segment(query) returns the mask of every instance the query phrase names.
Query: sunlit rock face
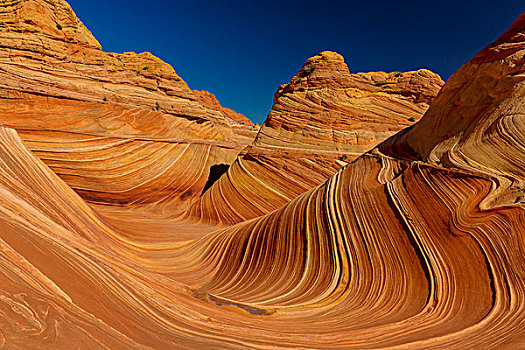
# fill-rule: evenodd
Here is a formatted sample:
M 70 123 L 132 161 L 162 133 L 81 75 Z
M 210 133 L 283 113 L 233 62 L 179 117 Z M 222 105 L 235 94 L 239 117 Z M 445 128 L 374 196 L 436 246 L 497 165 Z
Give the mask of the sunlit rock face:
M 104 204 L 146 204 L 156 202 L 175 202 L 179 204 L 199 196 L 208 176 L 209 168 L 215 164 L 231 163 L 239 151 L 255 137 L 257 130 L 245 117 L 230 110 L 204 103 L 175 72 L 173 68 L 149 53 L 131 53 L 117 54 L 104 52 L 97 41 L 75 15 L 69 5 L 64 1 L 23 0 L 0 2 L 0 124 L 17 129 L 24 140 L 54 171 L 87 200 Z M 210 94 L 209 99 L 216 99 Z
M 522 15 L 504 35 L 480 52 L 469 62 L 464 64 L 449 80 L 424 117 L 418 124 L 384 143 L 377 150 L 394 157 L 419 160 L 448 168 L 464 170 L 469 172 L 495 176 L 499 179 L 500 189 L 488 202 L 512 204 L 525 200 L 522 196 L 525 162 L 524 154 L 525 136 L 525 15 Z
M 351 74 L 341 55 L 334 52 L 323 52 L 309 59 L 289 84 L 282 85 L 276 93 L 273 107 L 256 140 L 255 145 L 266 146 L 299 147 L 306 149 L 337 151 L 351 153 L 367 151 L 381 141 L 411 124 L 423 115 L 432 99 L 437 95 L 443 83 L 439 76 L 427 70 L 388 73 L 378 72 Z
M 389 138 L 346 165 L 317 185 L 265 215 L 233 225 L 212 226 L 207 222 L 191 222 L 133 209 L 140 202 L 146 208 L 194 208 L 190 199 L 203 201 L 216 187 L 229 200 L 221 182 L 234 171 L 246 171 L 248 161 L 273 169 L 254 155 L 256 149 L 268 159 L 286 159 L 296 147 L 312 164 L 328 164 L 324 153 L 347 154 L 352 145 L 337 145 L 328 137 L 297 137 L 295 148 L 279 141 L 293 136 L 263 127 L 256 140 L 231 167 L 214 153 L 234 154 L 244 146 L 223 111 L 195 98 L 187 100 L 206 111 L 204 120 L 158 111 L 151 115 L 195 126 L 178 131 L 174 126 L 169 141 L 163 132 L 141 126 L 149 120 L 143 113 L 147 108 L 133 106 L 143 119 L 119 134 L 97 122 L 114 114 L 99 116 L 87 107 L 61 105 L 49 96 L 49 107 L 58 112 L 53 120 L 46 104 L 30 106 L 31 98 L 45 97 L 20 87 L 23 81 L 38 74 L 23 65 L 15 66 L 26 74 L 2 79 L 24 108 L 17 109 L 12 96 L 1 100 L 3 111 L 0 135 L 0 347 L 8 349 L 420 349 L 518 349 L 525 348 L 525 216 L 522 161 L 525 157 L 521 121 L 525 108 L 522 102 L 525 30 L 525 13 L 506 33 L 461 68 L 444 87 L 420 121 Z M 46 16 L 72 13 L 65 2 L 0 1 L 3 27 L 15 26 L 14 13 L 26 12 L 40 28 L 53 28 Z M 167 185 L 164 193 L 155 184 L 174 168 L 187 173 L 184 177 L 169 176 L 182 189 L 203 180 L 186 199 Z M 78 29 L 77 44 L 97 51 L 97 43 L 75 19 Z M 111 191 L 135 178 L 158 179 L 127 192 Z M 272 183 L 289 183 L 288 159 L 280 170 L 273 170 Z M 270 195 L 275 187 L 245 184 L 258 196 Z M 84 181 L 86 186 L 106 186 L 98 192 L 74 188 L 73 181 Z M 314 174 L 306 169 L 294 173 L 306 183 Z M 341 58 L 330 52 L 319 55 L 340 66 Z M 78 116 L 66 131 L 67 112 L 74 116 L 85 112 L 85 121 Z M 405 87 L 414 102 L 422 88 Z M 183 141 L 177 138 L 194 131 L 200 138 Z M 32 28 L 30 32 L 46 38 L 53 36 Z M 167 147 L 145 156 L 149 147 Z M 178 158 L 159 155 L 180 152 Z M 144 204 L 146 194 L 157 198 Z M 384 112 L 386 125 L 393 114 Z M 211 136 L 224 130 L 223 139 Z M 4 75 L 10 63 L 0 65 Z M 113 116 L 128 120 L 125 112 Z M 365 122 L 355 131 L 368 130 Z M 84 124 L 91 132 L 76 130 Z M 204 165 L 197 159 L 213 159 Z M 80 101 L 94 107 L 94 101 Z M 270 154 L 272 143 L 278 151 Z M 143 138 L 131 134 L 151 135 Z
M 259 132 L 259 126 L 254 124 L 252 121 L 242 114 L 235 111 L 229 108 L 221 106 L 221 104 L 213 94 L 207 91 L 192 90 L 197 98 L 199 103 L 204 106 L 213 110 L 219 111 L 225 118 L 234 131 L 234 134 L 237 141 L 242 144 L 247 145 L 251 144 Z
M 253 143 L 234 162 L 227 173 L 184 214 L 186 218 L 203 222 L 233 224 L 268 213 L 282 206 L 300 194 L 322 183 L 342 167 L 390 136 L 419 120 L 444 83 L 439 76 L 427 70 L 388 73 L 380 72 L 351 74 L 341 55 L 334 52 L 323 52 L 308 60 L 289 84 L 280 86 L 275 95 L 273 107 Z

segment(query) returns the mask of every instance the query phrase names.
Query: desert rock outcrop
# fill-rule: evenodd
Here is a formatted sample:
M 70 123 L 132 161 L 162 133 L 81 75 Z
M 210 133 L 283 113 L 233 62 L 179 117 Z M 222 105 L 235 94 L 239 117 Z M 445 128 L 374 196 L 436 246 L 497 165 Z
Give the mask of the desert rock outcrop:
M 254 138 L 256 132 L 246 119 L 232 111 L 217 108 L 199 102 L 199 98 L 168 64 L 148 53 L 133 53 L 115 54 L 102 51 L 99 43 L 74 14 L 70 6 L 63 0 L 20 0 L 0 2 L 0 125 L 15 128 L 33 151 L 73 188 L 90 201 L 104 204 L 163 203 L 173 202 L 179 204 L 199 196 L 207 181 L 209 170 L 214 164 L 231 163 L 239 151 Z
M 522 15 L 507 32 L 465 64 L 451 77 L 422 120 L 411 128 L 382 144 L 377 150 L 397 158 L 419 160 L 449 168 L 465 170 L 469 172 L 498 176 L 501 189 L 496 196 L 492 197 L 490 202 L 513 204 L 525 200 L 521 194 L 525 179 L 525 158 L 523 158 L 525 141 L 525 110 L 522 105 L 525 98 L 525 15 Z
M 186 212 L 185 217 L 205 222 L 236 223 L 268 213 L 282 206 L 300 194 L 322 183 L 343 166 L 396 132 L 412 124 L 421 118 L 432 98 L 436 96 L 443 83 L 439 76 L 427 70 L 388 73 L 380 72 L 350 74 L 342 56 L 334 52 L 323 52 L 308 60 L 289 84 L 281 85 L 275 95 L 274 104 L 266 120 L 252 145 L 242 152 L 224 176 L 220 178 L 210 190 Z
M 222 107 L 220 103 L 214 95 L 207 91 L 203 91 L 193 90 L 194 93 L 200 104 L 210 109 L 218 111 L 223 114 L 225 118 L 230 124 L 239 143 L 249 145 L 256 137 L 259 130 L 259 126 L 250 121 L 246 116 L 226 107 Z
M 328 179 L 293 198 L 292 174 L 306 183 L 328 158 L 324 154 L 351 154 L 356 138 L 339 145 L 320 129 L 316 140 L 300 134 L 298 119 L 289 124 L 299 134 L 293 147 L 284 139 L 294 140 L 293 129 L 278 132 L 280 112 L 276 109 L 253 143 L 215 184 L 194 186 L 206 167 L 223 160 L 217 154 L 224 152 L 232 158 L 242 148 L 224 113 L 189 98 L 180 98 L 180 108 L 194 104 L 203 110 L 202 119 L 159 112 L 171 127 L 172 120 L 194 126 L 185 130 L 170 129 L 172 134 L 144 128 L 141 122 L 112 134 L 106 124 L 98 124 L 91 109 L 85 109 L 85 124 L 79 116 L 63 128 L 51 118 L 38 123 L 38 105 L 47 114 L 47 106 L 29 103 L 43 96 L 20 87 L 24 79 L 35 79 L 35 70 L 19 76 L 8 74 L 3 81 L 25 109 L 18 110 L 12 97 L 2 99 L 2 120 L 15 125 L 0 127 L 0 347 L 19 349 L 335 349 L 519 349 L 525 347 L 525 211 L 522 162 L 525 157 L 524 118 L 525 14 L 504 34 L 451 77 L 420 121 L 392 136 L 350 163 L 338 160 L 343 168 L 327 170 Z M 105 205 L 125 192 L 128 204 L 162 192 L 166 197 L 144 202 L 158 209 L 163 201 L 181 200 L 176 206 L 186 208 L 182 196 L 170 186 L 132 184 L 134 177 L 165 176 L 190 194 L 204 210 L 223 210 L 233 199 L 224 181 L 237 171 L 240 180 L 249 169 L 254 183 L 244 182 L 244 208 L 215 214 L 224 225 L 218 228 L 206 222 L 194 223 L 143 215 L 127 207 Z M 366 103 L 355 96 L 349 100 L 366 115 L 384 116 L 386 124 L 407 115 L 393 113 L 394 106 L 408 110 L 427 94 L 421 83 L 389 88 L 409 94 L 385 92 L 371 81 L 358 88 L 373 97 Z M 34 35 L 64 40 L 62 33 L 48 34 L 53 22 L 44 17 L 70 14 L 70 8 L 60 1 L 1 1 L 3 25 L 14 26 L 10 7 L 47 30 Z M 107 182 L 98 199 L 70 185 L 88 176 L 87 163 L 94 177 Z M 312 102 L 307 94 L 292 104 L 298 93 L 281 88 L 274 105 L 302 108 Z M 80 114 L 82 107 L 66 108 L 69 99 L 49 97 L 49 107 L 60 113 L 57 120 L 68 121 L 63 111 Z M 368 148 L 385 137 L 384 130 L 368 128 L 365 117 L 354 133 L 370 132 Z M 356 81 L 377 75 L 394 79 L 412 75 L 411 82 L 418 81 L 425 72 L 357 74 Z M 321 87 L 311 92 L 312 96 L 326 95 L 325 102 L 337 106 L 341 91 Z M 86 30 L 70 39 L 91 50 L 100 50 Z M 283 206 L 269 212 L 277 185 L 288 198 Z M 250 198 L 265 198 L 269 201 L 258 213 L 248 206 Z M 211 195 L 224 195 L 221 206 L 205 206 L 204 201 Z M 326 53 L 316 57 L 342 67 L 338 55 Z M 225 224 L 253 214 L 264 215 L 229 226 Z M 316 60 L 319 80 L 329 80 Z M 181 178 L 169 171 L 174 168 L 189 172 Z M 121 185 L 128 180 L 128 190 L 109 191 Z M 212 136 L 223 128 L 227 131 L 220 140 Z M 200 136 L 194 140 L 181 140 L 194 132 Z M 14 68 L 2 61 L 0 72 Z M 336 69 L 332 81 L 344 81 Z M 102 117 L 129 118 L 125 113 Z M 90 106 L 94 101 L 70 99 Z M 158 148 L 153 159 L 147 147 Z M 388 113 L 386 101 L 396 101 Z M 324 125 L 313 117 L 310 125 Z M 300 161 L 311 164 L 300 171 Z M 25 64 L 16 69 L 29 70 Z M 262 186 L 265 175 L 269 185 Z

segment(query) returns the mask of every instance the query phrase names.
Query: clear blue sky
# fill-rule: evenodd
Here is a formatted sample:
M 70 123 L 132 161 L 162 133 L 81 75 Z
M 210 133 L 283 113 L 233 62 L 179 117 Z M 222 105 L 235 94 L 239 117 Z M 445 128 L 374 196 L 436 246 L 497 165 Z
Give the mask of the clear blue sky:
M 263 122 L 272 104 L 273 96 L 278 86 L 289 81 L 301 67 L 306 59 L 324 50 L 336 51 L 344 56 L 351 72 L 384 70 L 389 71 L 402 71 L 427 68 L 441 75 L 444 80 L 482 48 L 500 35 L 525 9 L 525 0 L 491 0 L 391 1 L 378 0 L 354 1 L 304 1 L 296 0 L 266 1 L 94 0 L 68 0 L 79 17 L 101 43 L 104 50 L 114 52 L 134 51 L 138 52 L 149 51 L 172 65 L 192 89 L 204 89 L 213 92 L 222 104 L 244 114 L 259 124 Z

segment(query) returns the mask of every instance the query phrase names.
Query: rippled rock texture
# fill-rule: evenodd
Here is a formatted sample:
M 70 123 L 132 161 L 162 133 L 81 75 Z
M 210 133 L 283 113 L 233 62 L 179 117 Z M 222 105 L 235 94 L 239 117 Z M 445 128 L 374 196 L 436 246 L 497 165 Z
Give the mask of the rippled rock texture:
M 243 116 L 220 106 L 212 94 L 206 96 L 214 103 L 202 103 L 202 99 L 176 73 L 172 67 L 148 53 L 137 54 L 133 53 L 115 54 L 102 51 L 100 45 L 75 15 L 67 3 L 60 0 L 7 0 L 0 3 L 0 124 L 15 128 L 30 148 L 63 179 L 87 200 L 104 204 L 140 204 L 158 202 L 182 203 L 199 196 L 207 181 L 210 167 L 216 164 L 231 163 L 240 150 L 254 139 L 257 129 Z
M 232 224 L 266 214 L 282 206 L 302 193 L 322 183 L 345 165 L 390 136 L 419 120 L 444 83 L 439 76 L 427 70 L 388 73 L 380 72 L 351 74 L 341 55 L 334 52 L 323 52 L 308 60 L 289 84 L 280 86 L 275 95 L 274 105 L 253 144 L 244 151 L 210 190 L 185 213 L 185 217 L 203 222 Z
M 525 348 L 525 217 L 522 182 L 525 139 L 521 120 L 524 115 L 525 13 L 503 36 L 462 67 L 445 86 L 421 120 L 393 136 L 336 172 L 327 180 L 263 216 L 232 225 L 212 226 L 207 222 L 191 223 L 131 210 L 130 202 L 159 192 L 159 187 L 145 187 L 143 191 L 127 192 L 128 203 L 108 205 L 112 187 L 123 184 L 111 179 L 111 159 L 116 158 L 123 174 L 141 174 L 148 179 L 174 167 L 199 174 L 205 168 L 195 159 L 210 159 L 213 149 L 224 149 L 231 153 L 243 147 L 221 109 L 188 97 L 187 103 L 206 110 L 206 122 L 194 125 L 199 141 L 182 141 L 175 127 L 167 140 L 163 131 L 148 131 L 138 122 L 118 135 L 94 122 L 98 114 L 77 105 L 68 110 L 73 115 L 85 110 L 85 120 L 79 117 L 65 131 L 57 121 L 67 121 L 66 113 L 38 122 L 38 108 L 28 103 L 41 95 L 21 90 L 17 94 L 22 109 L 17 109 L 11 97 L 2 101 L 6 126 L 0 126 L 0 347 L 8 349 L 312 349 L 516 349 Z M 73 13 L 63 2 L 2 1 L 4 25 L 14 26 L 12 8 L 49 31 L 55 24 L 45 17 L 48 5 L 54 17 Z M 239 160 L 264 147 L 280 148 L 274 159 L 287 155 L 279 141 L 291 137 L 289 131 L 281 132 L 269 122 Z M 296 147 L 340 154 L 340 147 L 350 154 L 353 144 L 338 144 L 320 131 L 316 139 L 297 136 Z M 79 23 L 67 39 L 97 51 L 97 43 Z M 75 181 L 85 181 L 87 187 L 107 180 L 100 199 L 84 200 L 92 194 L 70 185 Z M 238 170 L 245 164 L 237 160 L 229 170 L 216 168 L 219 182 L 202 184 L 205 198 L 237 164 Z M 179 152 L 179 157 L 152 158 L 143 154 L 152 145 L 167 147 L 164 152 Z M 86 158 L 93 170 L 82 176 L 67 176 L 62 168 L 77 171 Z M 160 113 L 158 117 L 190 124 L 197 121 L 187 116 Z M 406 105 L 426 94 L 412 85 L 402 88 L 413 92 Z M 251 190 L 261 197 L 275 187 L 252 186 Z M 281 178 L 277 170 L 273 181 L 287 182 L 287 160 Z M 325 53 L 314 57 L 342 62 L 336 55 Z M 231 132 L 219 140 L 211 136 L 222 128 Z M 384 111 L 385 123 L 402 115 Z M 100 118 L 128 118 L 124 114 L 103 114 Z M 384 137 L 378 129 L 369 147 Z M 276 107 L 286 93 L 283 87 L 276 97 Z M 60 112 L 62 107 L 49 98 L 51 108 Z M 363 123 L 353 134 L 369 131 Z M 396 74 L 369 73 L 394 79 Z M 10 75 L 11 91 L 17 80 Z M 3 62 L 0 71 L 5 72 L 9 64 Z M 53 38 L 50 33 L 29 32 Z M 83 124 L 91 132 L 79 132 Z M 305 170 L 302 177 L 309 178 L 312 173 Z M 94 180 L 78 180 L 91 174 Z M 148 204 L 159 207 L 157 199 Z M 25 72 L 28 79 L 37 73 Z
M 519 202 L 523 200 L 522 193 L 525 177 L 525 159 L 524 155 L 525 135 L 525 16 L 521 16 L 506 33 L 479 53 L 469 62 L 465 64 L 451 77 L 422 120 L 417 124 L 392 138 L 379 147 L 380 151 L 397 158 L 419 160 L 445 167 L 496 176 L 509 188 L 491 199 L 507 203 Z

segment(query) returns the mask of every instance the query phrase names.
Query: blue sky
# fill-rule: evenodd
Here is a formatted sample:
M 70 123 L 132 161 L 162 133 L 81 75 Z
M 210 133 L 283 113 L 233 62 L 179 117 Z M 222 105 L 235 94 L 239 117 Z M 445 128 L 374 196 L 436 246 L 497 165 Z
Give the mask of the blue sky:
M 79 17 L 100 42 L 105 51 L 118 52 L 132 51 L 139 52 L 148 51 L 171 64 L 192 89 L 207 90 L 215 94 L 223 106 L 232 108 L 260 124 L 264 121 L 273 101 L 273 96 L 278 86 L 289 81 L 308 58 L 324 50 L 336 51 L 344 56 L 351 72 L 368 71 L 402 71 L 427 68 L 441 75 L 444 80 L 482 48 L 495 39 L 525 10 L 524 0 L 440 1 L 436 2 L 414 1 L 290 1 L 200 1 L 68 0 Z

